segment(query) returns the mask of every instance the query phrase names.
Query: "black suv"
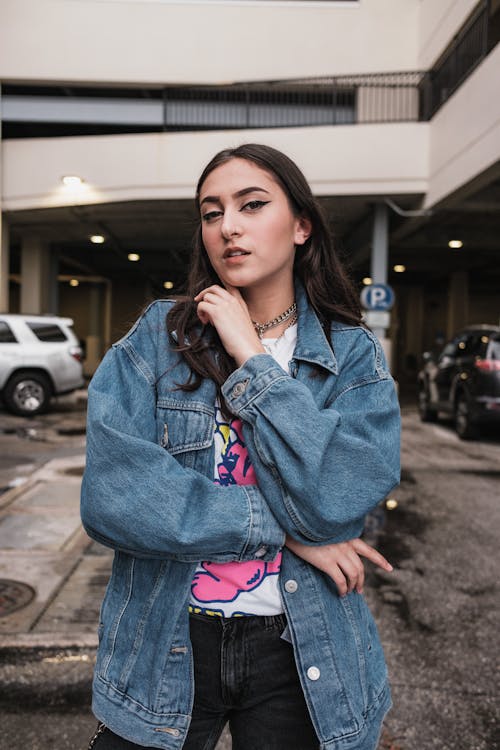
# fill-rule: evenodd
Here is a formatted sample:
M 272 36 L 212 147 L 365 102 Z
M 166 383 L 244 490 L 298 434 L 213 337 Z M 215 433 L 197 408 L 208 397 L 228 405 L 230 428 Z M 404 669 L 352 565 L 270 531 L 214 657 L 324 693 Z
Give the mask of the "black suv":
M 500 327 L 492 325 L 479 325 L 466 328 L 458 333 L 437 356 L 430 352 L 423 353 L 424 365 L 418 376 L 418 404 L 421 421 L 436 421 L 440 411 L 453 415 L 456 431 L 461 439 L 472 439 L 478 437 L 481 424 L 496 421 L 500 425 Z

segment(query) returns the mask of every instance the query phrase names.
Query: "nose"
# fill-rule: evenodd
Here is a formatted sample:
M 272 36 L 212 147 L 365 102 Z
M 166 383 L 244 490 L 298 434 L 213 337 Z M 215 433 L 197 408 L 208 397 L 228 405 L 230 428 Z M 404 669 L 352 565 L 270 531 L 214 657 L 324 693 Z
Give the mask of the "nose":
M 232 237 L 241 235 L 241 230 L 239 222 L 239 215 L 231 210 L 226 210 L 224 213 L 223 220 L 221 226 L 221 231 L 224 238 L 229 241 Z

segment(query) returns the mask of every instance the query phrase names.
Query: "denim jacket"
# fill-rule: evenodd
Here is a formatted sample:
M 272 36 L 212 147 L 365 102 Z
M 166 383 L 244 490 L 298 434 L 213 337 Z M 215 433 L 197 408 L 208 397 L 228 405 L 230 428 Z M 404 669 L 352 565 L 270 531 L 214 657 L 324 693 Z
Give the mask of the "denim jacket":
M 85 529 L 92 538 L 115 550 L 112 574 L 102 606 L 93 690 L 93 713 L 116 733 L 142 746 L 181 750 L 189 726 L 194 687 L 188 608 L 190 587 L 197 561 L 272 561 L 284 543 L 285 532 L 305 544 L 318 545 L 349 540 L 362 534 L 365 516 L 399 481 L 399 409 L 392 379 L 377 339 L 365 328 L 332 323 L 333 351 L 301 285 L 297 282 L 298 340 L 288 374 L 267 354 L 257 354 L 229 376 L 222 389 L 231 411 L 242 419 L 245 439 L 259 485 L 221 486 L 213 483 L 215 384 L 207 379 L 192 393 L 176 388 L 190 376 L 186 363 L 168 344 L 164 319 L 173 302 L 162 299 L 151 304 L 128 334 L 108 351 L 89 386 L 87 462 L 83 480 L 81 513 Z M 354 592 L 340 598 L 333 580 L 283 548 L 280 588 L 299 675 L 321 749 L 362 750 L 375 721 L 379 723 L 391 704 L 386 667 L 377 629 L 362 595 Z

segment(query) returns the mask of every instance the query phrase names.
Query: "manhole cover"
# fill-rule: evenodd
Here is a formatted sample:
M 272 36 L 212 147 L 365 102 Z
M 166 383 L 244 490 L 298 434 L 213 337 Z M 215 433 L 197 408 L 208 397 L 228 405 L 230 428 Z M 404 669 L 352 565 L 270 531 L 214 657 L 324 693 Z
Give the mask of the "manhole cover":
M 0 618 L 9 615 L 15 611 L 26 606 L 31 602 L 35 595 L 35 590 L 30 586 L 22 582 L 8 579 L 0 579 Z

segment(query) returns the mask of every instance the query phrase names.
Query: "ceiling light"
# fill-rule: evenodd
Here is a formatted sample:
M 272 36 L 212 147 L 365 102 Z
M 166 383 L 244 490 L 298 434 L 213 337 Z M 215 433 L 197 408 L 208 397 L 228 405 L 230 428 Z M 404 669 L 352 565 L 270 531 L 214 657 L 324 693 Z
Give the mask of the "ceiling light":
M 393 270 L 397 273 L 402 273 L 406 271 L 406 266 L 405 266 L 401 264 L 396 264 L 398 265 L 394 265 Z
M 101 235 L 91 235 L 90 237 L 90 241 L 94 244 L 103 244 L 105 241 L 105 237 Z
M 76 175 L 66 175 L 61 178 L 63 184 L 67 187 L 76 187 L 80 186 L 84 182 L 82 178 Z
M 362 283 L 366 286 L 371 285 L 373 282 L 371 277 L 365 277 L 362 279 Z
M 164 288 L 167 289 L 172 289 L 174 285 L 172 281 L 165 281 L 163 284 Z
M 459 249 L 463 247 L 463 242 L 460 240 L 451 240 L 448 242 L 448 246 L 453 249 Z
M 140 260 L 140 255 L 137 253 L 129 253 L 128 256 L 127 255 L 129 261 L 135 262 Z
M 79 286 L 79 282 L 80 283 L 78 279 L 71 279 L 69 282 L 69 284 L 70 286 L 75 287 Z

